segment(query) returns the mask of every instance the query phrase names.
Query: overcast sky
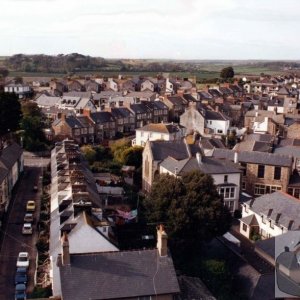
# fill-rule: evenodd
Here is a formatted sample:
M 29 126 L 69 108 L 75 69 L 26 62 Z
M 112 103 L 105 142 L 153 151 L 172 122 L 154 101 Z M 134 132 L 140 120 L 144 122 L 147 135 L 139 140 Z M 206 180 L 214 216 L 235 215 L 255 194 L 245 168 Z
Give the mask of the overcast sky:
M 300 41 L 299 37 L 300 21 L 300 0 L 140 0 L 0 0 L 0 55 L 9 55 L 18 53 L 35 54 L 39 53 L 52 54 L 79 52 L 83 54 L 108 58 L 164 58 L 187 59 L 300 59 Z

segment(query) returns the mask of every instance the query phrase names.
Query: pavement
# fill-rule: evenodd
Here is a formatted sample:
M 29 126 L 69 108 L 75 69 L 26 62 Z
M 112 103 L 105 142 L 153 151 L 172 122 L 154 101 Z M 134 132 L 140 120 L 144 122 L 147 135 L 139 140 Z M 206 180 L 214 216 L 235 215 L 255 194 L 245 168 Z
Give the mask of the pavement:
M 2 227 L 0 230 L 0 300 L 7 300 L 14 299 L 14 278 L 15 274 L 17 257 L 19 252 L 24 251 L 29 252 L 30 260 L 30 265 L 28 273 L 27 293 L 33 292 L 34 282 L 35 267 L 37 251 L 35 245 L 38 235 L 36 227 L 40 209 L 41 183 L 42 168 L 40 167 L 46 165 L 49 159 L 42 159 L 38 157 L 29 157 L 25 156 L 24 166 L 24 173 L 21 177 L 14 190 L 14 194 L 10 202 L 8 210 L 4 218 Z M 23 235 L 22 232 L 23 220 L 26 209 L 26 204 L 27 200 L 35 200 L 36 202 L 35 221 L 33 225 L 33 235 Z M 38 183 L 39 191 L 34 193 L 33 186 Z

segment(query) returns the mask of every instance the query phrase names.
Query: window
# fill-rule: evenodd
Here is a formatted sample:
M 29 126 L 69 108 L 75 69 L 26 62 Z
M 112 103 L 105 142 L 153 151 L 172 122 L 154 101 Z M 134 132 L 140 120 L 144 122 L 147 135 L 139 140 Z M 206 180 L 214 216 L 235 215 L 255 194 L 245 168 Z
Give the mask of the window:
M 223 133 L 223 130 L 218 129 L 217 132 L 219 133 Z
M 224 183 L 228 183 L 228 175 L 224 175 Z
M 247 164 L 245 163 L 241 163 L 241 166 L 243 170 L 243 176 L 246 176 L 247 170 Z
M 265 166 L 263 165 L 258 165 L 258 170 L 257 177 L 260 178 L 264 178 Z
M 226 205 L 230 212 L 233 212 L 234 210 L 234 201 L 226 201 L 225 205 Z
M 274 180 L 280 180 L 281 178 L 281 167 L 275 167 L 274 170 Z
M 268 185 L 260 184 L 255 184 L 254 190 L 254 194 L 257 195 L 262 195 L 275 192 L 281 190 L 281 186 Z
M 243 227 L 242 227 L 244 232 L 247 232 L 248 226 L 247 225 L 243 223 Z
M 219 193 L 223 198 L 224 199 L 231 199 L 235 197 L 235 187 L 222 187 L 219 189 Z
M 243 181 L 242 184 L 242 190 L 246 190 L 246 182 Z

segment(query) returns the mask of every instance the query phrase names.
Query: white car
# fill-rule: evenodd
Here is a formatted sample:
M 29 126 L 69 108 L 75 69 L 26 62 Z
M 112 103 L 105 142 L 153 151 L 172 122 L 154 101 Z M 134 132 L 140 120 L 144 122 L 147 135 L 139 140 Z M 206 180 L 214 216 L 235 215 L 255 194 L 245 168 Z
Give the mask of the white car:
M 24 267 L 28 268 L 29 266 L 29 256 L 28 252 L 20 252 L 18 255 L 17 263 L 16 266 L 19 267 Z
M 32 229 L 32 224 L 30 223 L 24 223 L 23 226 L 22 230 L 22 234 L 27 234 L 25 235 L 29 234 L 32 234 L 33 230 Z

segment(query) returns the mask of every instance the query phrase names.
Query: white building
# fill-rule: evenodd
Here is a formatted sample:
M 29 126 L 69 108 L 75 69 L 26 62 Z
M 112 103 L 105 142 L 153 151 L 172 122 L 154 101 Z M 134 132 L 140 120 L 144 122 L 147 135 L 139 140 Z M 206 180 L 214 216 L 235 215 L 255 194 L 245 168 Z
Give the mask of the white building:
M 149 124 L 142 127 L 138 129 L 136 129 L 136 136 L 134 140 L 133 138 L 132 145 L 135 146 L 144 146 L 148 140 L 151 141 L 160 140 L 171 141 L 175 140 L 179 140 L 185 136 L 186 130 L 184 127 L 176 124 L 168 123 L 160 123 L 156 124 Z
M 208 128 L 213 132 L 211 133 L 222 135 L 227 133 L 230 127 L 230 120 L 224 115 L 218 112 L 217 112 L 206 110 L 205 112 L 206 128 Z
M 254 234 L 259 234 L 264 239 L 280 235 L 290 230 L 299 230 L 300 226 L 300 204 L 299 200 L 283 192 L 280 191 L 264 195 L 246 202 L 242 206 L 242 217 L 240 220 L 240 233 L 249 238 Z
M 241 171 L 236 164 L 226 160 L 219 160 L 214 158 L 202 156 L 198 151 L 196 157 L 192 157 L 181 160 L 177 160 L 170 156 L 160 163 L 159 174 L 167 174 L 181 177 L 184 173 L 195 170 L 199 170 L 204 173 L 210 175 L 213 179 L 219 193 L 223 198 L 225 204 L 232 213 L 239 208 L 240 183 L 241 181 Z
M 22 98 L 31 92 L 31 89 L 29 85 L 28 84 L 16 83 L 10 83 L 6 85 L 5 84 L 4 91 L 6 93 L 14 93 L 18 95 L 20 99 L 21 98 Z

